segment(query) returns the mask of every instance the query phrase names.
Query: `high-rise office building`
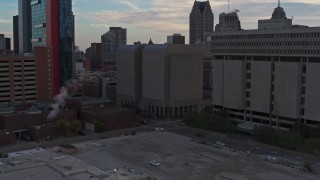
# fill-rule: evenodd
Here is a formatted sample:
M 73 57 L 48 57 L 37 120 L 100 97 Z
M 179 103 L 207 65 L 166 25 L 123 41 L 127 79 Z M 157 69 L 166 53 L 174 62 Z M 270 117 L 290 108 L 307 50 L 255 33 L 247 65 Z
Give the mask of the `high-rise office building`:
M 137 44 L 135 45 L 130 45 L 120 46 L 117 51 L 116 61 L 117 71 L 117 96 L 116 100 L 118 105 L 124 105 L 132 107 L 137 107 L 141 101 L 142 95 L 142 53 L 145 45 Z
M 102 60 L 102 43 L 91 43 L 91 47 L 87 48 L 86 51 L 86 58 L 90 60 L 91 68 L 92 71 L 99 71 L 101 70 Z
M 302 123 L 316 125 L 320 125 L 320 112 L 318 108 L 320 105 L 320 87 L 319 83 L 320 71 L 320 27 L 293 26 L 289 25 L 284 27 L 283 25 L 287 24 L 285 14 L 280 6 L 276 8 L 272 19 L 268 20 L 263 20 L 265 28 L 253 30 L 214 32 L 212 38 L 213 76 L 212 80 L 213 84 L 213 104 L 215 111 L 223 110 L 227 111 L 230 117 L 234 120 L 244 124 L 252 124 L 249 126 L 242 126 L 252 128 L 256 124 L 264 124 L 273 126 L 279 128 L 291 128 L 294 123 Z
M 185 36 L 183 36 L 180 34 L 175 34 L 167 36 L 167 43 L 170 44 L 185 44 Z
M 234 10 L 236 11 L 225 13 L 221 13 L 219 16 L 219 24 L 217 24 L 215 30 L 216 32 L 227 31 L 234 31 L 241 30 L 241 24 L 238 15 L 238 10 Z
M 0 34 L 0 49 L 1 51 L 7 53 L 5 54 L 11 53 L 11 40 L 10 38 L 6 38 L 4 34 Z
M 190 44 L 194 44 L 204 42 L 205 40 L 204 34 L 213 32 L 214 17 L 210 4 L 209 0 L 201 2 L 199 1 L 195 1 L 189 18 L 189 28 Z
M 19 16 L 17 15 L 15 16 L 13 16 L 13 40 L 14 54 L 19 54 Z
M 199 112 L 203 105 L 202 76 L 202 50 L 200 46 L 192 45 L 170 44 L 152 44 L 142 45 L 139 44 L 122 46 L 117 50 L 117 75 L 118 79 L 117 86 L 117 104 L 125 106 L 131 106 L 141 108 L 145 114 L 162 117 L 180 117 L 188 113 Z
M 120 45 L 124 45 L 127 44 L 127 30 L 120 27 L 110 27 L 109 31 L 101 36 L 102 50 L 102 60 L 105 61 L 114 61 L 115 59 L 115 53 L 117 49 Z
M 55 93 L 59 92 L 60 87 L 73 77 L 72 71 L 73 65 L 72 61 L 73 43 L 74 40 L 73 35 L 73 24 L 72 1 L 70 0 L 31 0 L 32 22 L 32 47 L 42 46 L 53 47 L 53 63 L 54 85 Z
M 5 38 L 6 44 L 6 50 L 10 50 L 11 52 L 11 38 Z
M 18 35 L 19 41 L 19 53 L 21 54 L 25 53 L 32 52 L 32 46 L 31 41 L 32 33 L 31 14 L 31 3 L 33 3 L 36 1 L 34 0 L 19 0 L 18 3 L 18 25 L 19 37 Z

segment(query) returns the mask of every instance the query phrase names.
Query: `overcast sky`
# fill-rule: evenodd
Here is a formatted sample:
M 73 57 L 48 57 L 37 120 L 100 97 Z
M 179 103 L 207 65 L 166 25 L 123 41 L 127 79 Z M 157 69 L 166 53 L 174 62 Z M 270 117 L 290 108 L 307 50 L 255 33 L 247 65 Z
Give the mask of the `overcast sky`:
M 167 34 L 180 33 L 186 36 L 186 41 L 189 41 L 188 35 L 189 23 L 189 16 L 194 0 L 73 0 L 73 10 L 75 15 L 76 29 L 76 44 L 83 50 L 89 47 L 91 42 L 100 42 L 100 36 L 106 32 L 110 26 L 120 26 L 127 29 L 128 38 L 129 45 L 135 41 L 147 42 L 151 37 L 155 43 L 165 43 Z M 243 29 L 256 29 L 258 19 L 263 19 L 270 18 L 275 7 L 277 7 L 278 0 L 230 0 L 230 10 L 236 9 L 240 10 L 239 15 L 241 23 Z M 281 5 L 286 12 L 288 18 L 294 17 L 293 24 L 302 24 L 312 26 L 320 26 L 320 0 L 282 0 Z M 17 15 L 18 11 L 18 0 L 0 0 L 0 33 L 12 38 L 12 16 Z M 214 24 L 218 24 L 218 17 L 220 13 L 228 11 L 228 0 L 211 0 L 211 5 L 215 18 Z

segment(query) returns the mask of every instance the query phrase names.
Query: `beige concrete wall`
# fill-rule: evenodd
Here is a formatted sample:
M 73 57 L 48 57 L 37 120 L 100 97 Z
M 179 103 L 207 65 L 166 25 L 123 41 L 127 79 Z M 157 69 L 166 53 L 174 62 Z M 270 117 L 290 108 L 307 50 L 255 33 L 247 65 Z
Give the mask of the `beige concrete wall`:
M 183 106 L 189 104 L 198 104 L 202 101 L 203 95 L 203 74 L 202 65 L 203 67 L 202 58 L 200 54 L 171 54 L 168 59 L 169 63 L 170 74 L 170 78 L 169 82 L 170 84 L 168 97 L 169 101 L 169 106 Z
M 305 103 L 305 118 L 310 120 L 319 121 L 320 121 L 320 64 L 318 63 L 311 63 L 307 64 L 306 88 Z
M 259 112 L 270 113 L 271 87 L 271 78 L 272 74 L 271 69 L 272 67 L 271 62 L 257 61 L 253 61 L 251 67 L 251 95 L 250 100 L 251 98 L 250 106 L 250 110 Z
M 144 50 L 143 55 L 143 61 L 142 65 L 143 69 L 143 96 L 143 103 L 151 105 L 165 107 L 171 107 L 186 106 L 198 104 L 202 104 L 203 94 L 202 87 L 203 89 L 203 71 L 202 50 L 199 46 L 189 45 L 183 45 L 173 44 L 171 45 L 147 45 Z
M 230 61 L 230 60 L 224 62 L 224 105 L 225 107 L 234 109 L 243 110 L 245 107 L 245 62 L 243 61 Z
M 139 101 L 141 98 L 142 91 L 141 84 L 142 58 L 141 53 L 138 53 L 143 50 L 141 50 L 142 46 L 138 45 L 127 45 L 125 46 L 121 46 L 118 50 L 116 54 L 117 68 L 117 98 L 119 101 L 123 99 L 129 100 L 132 101 Z
M 213 105 L 223 106 L 224 104 L 224 85 L 223 68 L 224 65 L 223 60 L 215 60 L 211 63 L 213 63 L 212 74 L 213 74 L 212 77 L 212 93 Z
M 290 62 L 275 62 L 275 78 L 274 101 L 274 114 L 278 116 L 293 118 L 299 118 L 300 114 L 299 110 L 300 104 L 301 72 L 300 63 Z

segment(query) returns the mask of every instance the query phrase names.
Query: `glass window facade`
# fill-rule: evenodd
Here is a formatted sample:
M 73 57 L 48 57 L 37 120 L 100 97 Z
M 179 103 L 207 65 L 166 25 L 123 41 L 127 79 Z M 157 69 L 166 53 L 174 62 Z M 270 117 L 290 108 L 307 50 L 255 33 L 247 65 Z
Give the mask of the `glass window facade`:
M 71 79 L 73 75 L 72 74 L 72 67 L 73 69 L 72 62 L 73 40 L 73 23 L 72 0 L 59 0 L 59 20 L 60 42 L 60 71 L 61 75 L 60 78 L 61 84 L 65 84 L 65 82 Z
M 46 46 L 46 0 L 39 0 L 39 3 L 31 6 L 32 16 L 32 49 L 37 46 Z M 44 26 L 39 26 L 42 24 Z

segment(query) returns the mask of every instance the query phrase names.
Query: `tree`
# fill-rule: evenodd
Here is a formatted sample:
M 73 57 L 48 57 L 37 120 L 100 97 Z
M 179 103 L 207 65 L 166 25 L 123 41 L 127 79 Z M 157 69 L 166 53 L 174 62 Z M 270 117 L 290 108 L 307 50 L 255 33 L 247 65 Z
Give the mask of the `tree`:
M 94 126 L 95 124 L 95 132 L 100 133 L 104 132 L 106 127 L 105 122 L 105 117 L 101 116 L 102 117 L 98 117 L 95 121 Z
M 81 130 L 82 125 L 80 121 L 79 120 L 75 120 L 71 122 L 70 125 L 69 130 L 70 128 L 71 133 L 75 134 L 73 135 L 77 134 L 78 131 Z
M 54 127 L 57 128 L 61 130 L 69 130 L 70 126 L 70 124 L 67 120 L 63 119 L 62 120 L 58 120 L 58 121 L 54 123 Z

